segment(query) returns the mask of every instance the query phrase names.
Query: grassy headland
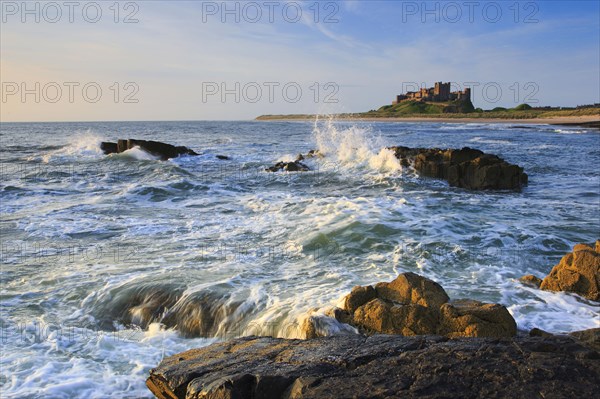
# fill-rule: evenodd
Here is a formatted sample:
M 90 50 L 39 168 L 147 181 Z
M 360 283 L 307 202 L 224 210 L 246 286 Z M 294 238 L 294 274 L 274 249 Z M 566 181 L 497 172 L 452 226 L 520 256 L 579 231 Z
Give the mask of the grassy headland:
M 336 119 L 366 119 L 375 120 L 379 118 L 387 120 L 392 119 L 412 119 L 416 118 L 423 119 L 471 119 L 478 120 L 499 119 L 514 120 L 547 119 L 573 117 L 597 117 L 600 121 L 600 106 L 579 107 L 575 108 L 541 107 L 534 108 L 525 103 L 513 108 L 505 108 L 499 107 L 489 110 L 483 110 L 479 108 L 474 108 L 471 102 L 449 102 L 445 103 L 410 100 L 391 105 L 385 105 L 376 110 L 358 113 L 346 113 L 336 115 Z M 300 114 L 291 114 L 289 115 L 261 115 L 255 120 L 298 120 L 315 119 L 318 115 Z

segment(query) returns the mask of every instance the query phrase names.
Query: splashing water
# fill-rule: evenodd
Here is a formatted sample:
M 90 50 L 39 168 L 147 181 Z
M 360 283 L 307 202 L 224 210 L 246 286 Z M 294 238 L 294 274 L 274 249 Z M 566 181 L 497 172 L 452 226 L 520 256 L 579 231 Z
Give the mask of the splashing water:
M 353 125 L 346 128 L 342 128 L 334 122 L 332 118 L 321 122 L 317 119 L 314 124 L 313 133 L 318 150 L 324 155 L 345 166 L 362 169 L 367 168 L 382 173 L 387 173 L 400 171 L 402 167 L 392 151 L 386 148 L 384 141 L 381 136 L 376 134 L 370 126 L 359 126 Z
M 103 138 L 95 134 L 90 130 L 88 130 L 84 133 L 75 135 L 70 139 L 68 144 L 58 149 L 52 151 L 42 156 L 42 163 L 50 163 L 54 161 L 77 160 L 88 158 L 97 158 L 103 155 L 100 144 L 103 140 Z

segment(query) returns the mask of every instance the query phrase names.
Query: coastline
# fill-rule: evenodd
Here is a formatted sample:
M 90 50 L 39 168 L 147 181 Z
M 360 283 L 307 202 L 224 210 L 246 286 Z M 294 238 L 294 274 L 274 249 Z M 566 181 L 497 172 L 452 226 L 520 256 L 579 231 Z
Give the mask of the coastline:
M 577 116 L 555 117 L 526 119 L 482 118 L 460 118 L 426 117 L 405 117 L 401 118 L 385 117 L 346 117 L 342 116 L 334 118 L 337 121 L 360 122 L 383 122 L 406 123 L 434 122 L 445 123 L 475 123 L 504 124 L 522 124 L 526 125 L 535 124 L 568 125 L 576 125 L 584 123 L 596 122 L 600 123 L 600 116 L 589 115 Z M 283 116 L 280 118 L 276 117 L 260 119 L 255 119 L 258 121 L 315 121 L 315 115 L 295 118 Z

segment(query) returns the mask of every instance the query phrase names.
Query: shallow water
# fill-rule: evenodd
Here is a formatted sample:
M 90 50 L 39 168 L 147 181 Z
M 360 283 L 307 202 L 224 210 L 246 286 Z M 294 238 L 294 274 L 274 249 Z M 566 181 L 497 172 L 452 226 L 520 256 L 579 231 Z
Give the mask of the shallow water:
M 556 333 L 600 326 L 599 307 L 574 295 L 538 291 L 520 285 L 515 279 L 527 273 L 544 276 L 576 242 L 592 242 L 600 236 L 600 143 L 598 131 L 543 125 L 525 128 L 508 124 L 381 123 L 320 123 L 301 122 L 151 122 L 2 124 L 0 207 L 2 248 L 1 292 L 2 396 L 9 398 L 46 397 L 152 397 L 143 384 L 148 372 L 164 356 L 221 339 L 250 334 L 298 337 L 298 322 L 310 310 L 334 305 L 355 285 L 391 280 L 400 272 L 413 271 L 439 281 L 452 298 L 466 297 L 505 304 L 523 330 L 537 327 Z M 411 170 L 403 170 L 389 151 L 380 149 L 392 145 L 447 148 L 469 146 L 493 153 L 524 167 L 531 183 L 521 192 L 473 192 L 449 187 L 445 182 L 416 176 Z M 161 162 L 137 149 L 104 157 L 98 147 L 99 141 L 122 138 L 152 139 L 191 147 L 202 155 Z M 308 160 L 313 172 L 267 174 L 263 168 L 318 147 L 327 157 Z M 229 161 L 217 160 L 217 153 L 232 157 Z

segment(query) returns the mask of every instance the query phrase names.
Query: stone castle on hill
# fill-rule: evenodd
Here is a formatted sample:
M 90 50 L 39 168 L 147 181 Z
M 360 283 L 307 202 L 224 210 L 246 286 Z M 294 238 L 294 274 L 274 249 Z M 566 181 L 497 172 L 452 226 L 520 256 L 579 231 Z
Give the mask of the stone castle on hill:
M 397 95 L 396 100 L 392 102 L 393 105 L 408 100 L 416 100 L 426 102 L 437 102 L 460 101 L 465 101 L 470 100 L 471 94 L 471 88 L 466 88 L 462 91 L 451 92 L 451 82 L 444 83 L 440 82 L 436 82 L 433 88 L 422 88 L 418 91 L 410 91 L 400 95 Z

